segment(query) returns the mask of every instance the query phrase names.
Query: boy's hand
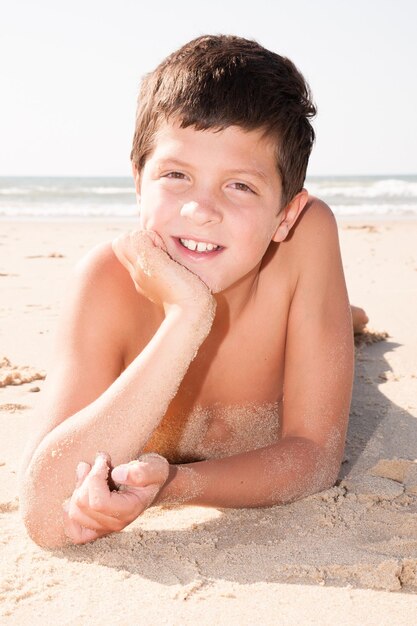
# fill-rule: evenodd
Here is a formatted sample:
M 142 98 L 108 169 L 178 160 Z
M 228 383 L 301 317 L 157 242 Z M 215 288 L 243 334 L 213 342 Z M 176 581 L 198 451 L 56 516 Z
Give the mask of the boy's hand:
M 201 309 L 201 307 L 214 307 L 214 299 L 210 291 L 200 278 L 183 266 L 172 259 L 166 251 L 164 243 L 157 233 L 150 231 L 139 230 L 127 233 L 115 239 L 112 244 L 113 251 L 121 264 L 127 269 L 131 276 L 137 291 L 158 305 L 162 306 L 167 314 L 169 308 L 176 305 L 185 310 Z
M 73 544 L 83 544 L 113 532 L 119 532 L 133 521 L 149 507 L 168 478 L 169 465 L 166 459 L 156 454 L 146 454 L 141 456 L 139 460 L 114 468 L 112 472 L 112 478 L 123 487 L 118 491 L 110 491 L 108 484 L 108 476 L 110 468 L 110 458 L 106 455 L 99 453 L 92 468 L 88 463 L 80 462 L 77 468 L 76 487 L 71 497 L 64 504 L 64 531 Z

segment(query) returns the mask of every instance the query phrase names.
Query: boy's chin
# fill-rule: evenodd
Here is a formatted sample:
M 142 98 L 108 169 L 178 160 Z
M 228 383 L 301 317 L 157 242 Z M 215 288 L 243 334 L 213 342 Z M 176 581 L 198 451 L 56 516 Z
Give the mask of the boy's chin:
M 213 295 L 221 293 L 223 290 L 221 286 L 213 286 L 207 285 Z
M 200 279 L 207 287 L 213 295 L 219 293 L 224 290 L 224 287 L 217 283 L 213 283 L 210 281 L 205 280 L 204 277 L 200 276 L 196 274 Z
M 217 294 L 223 291 L 224 290 L 224 286 L 223 286 L 218 283 L 213 283 L 212 281 L 208 280 L 198 274 L 196 274 L 200 279 L 208 288 L 213 295 Z
M 189 271 L 197 276 L 208 288 L 212 294 L 217 294 L 224 290 L 225 286 L 213 281 L 209 279 L 207 280 L 206 278 L 193 268 L 188 267 L 186 263 L 180 261 L 176 256 L 172 255 L 171 258 L 178 263 L 184 267 Z

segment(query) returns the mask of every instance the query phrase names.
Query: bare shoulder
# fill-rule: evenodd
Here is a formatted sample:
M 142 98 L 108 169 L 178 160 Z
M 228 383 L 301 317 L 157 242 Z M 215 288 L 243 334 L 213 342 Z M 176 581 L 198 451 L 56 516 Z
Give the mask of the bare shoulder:
M 293 266 L 298 279 L 303 278 L 310 279 L 314 274 L 327 273 L 329 267 L 338 268 L 338 272 L 342 271 L 337 223 L 333 213 L 326 203 L 314 197 L 310 197 L 306 206 L 293 228 L 287 241 L 289 261 Z
M 87 327 L 91 328 L 93 321 L 99 331 L 106 336 L 106 341 L 115 345 L 123 353 L 129 349 L 129 345 L 142 324 L 149 318 L 150 302 L 136 291 L 131 277 L 126 269 L 119 261 L 113 251 L 111 242 L 106 242 L 96 246 L 85 255 L 76 265 L 73 279 L 74 283 L 74 296 L 76 300 L 74 310 L 80 322 L 81 316 L 80 305 L 84 307 Z
M 294 243 L 294 247 L 303 246 L 307 243 L 311 249 L 315 243 L 324 242 L 337 237 L 337 224 L 333 213 L 328 205 L 321 200 L 310 195 L 306 206 L 292 230 L 290 237 L 290 241 Z
M 76 264 L 74 275 L 74 281 L 78 283 L 78 291 L 88 293 L 91 297 L 91 303 L 106 305 L 106 310 L 122 310 L 126 312 L 126 306 L 138 305 L 140 300 L 143 300 L 136 291 L 132 280 L 126 269 L 119 261 L 113 251 L 111 242 L 105 242 L 94 247 Z
M 70 378 L 74 386 L 73 396 L 78 402 L 71 402 L 67 414 L 77 404 L 78 408 L 99 395 L 118 377 L 124 368 L 125 358 L 131 340 L 132 330 L 140 324 L 140 297 L 135 290 L 131 277 L 115 256 L 110 241 L 94 247 L 78 262 L 74 269 L 63 305 L 55 343 L 53 376 L 55 389 L 63 396 L 64 382 Z
M 308 199 L 303 215 L 309 215 L 310 219 L 314 217 L 324 219 L 328 219 L 331 221 L 335 221 L 334 215 L 331 209 L 326 202 L 314 196 L 309 195 Z
M 341 266 L 337 223 L 331 210 L 326 203 L 317 198 L 310 196 L 304 209 L 285 240 L 278 245 L 274 244 L 265 257 L 265 266 L 268 266 L 268 271 L 264 274 L 273 285 L 276 281 L 278 276 L 282 277 L 281 294 L 285 284 L 288 290 L 289 300 L 293 298 L 296 289 L 306 280 L 312 285 L 312 278 L 313 274 L 325 276 L 327 264 L 334 264 L 335 260 Z
M 112 249 L 112 243 L 109 241 L 97 245 L 88 252 L 80 259 L 75 267 L 76 280 L 87 281 L 92 286 L 96 286 L 100 288 L 106 287 L 110 289 L 133 287 L 129 281 L 129 277 L 125 269 L 120 263 L 116 257 Z

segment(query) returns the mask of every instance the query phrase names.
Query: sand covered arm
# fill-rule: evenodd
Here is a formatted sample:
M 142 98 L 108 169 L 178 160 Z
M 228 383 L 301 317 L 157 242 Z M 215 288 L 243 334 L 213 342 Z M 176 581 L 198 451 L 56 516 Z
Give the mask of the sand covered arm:
M 220 459 L 215 459 L 182 465 L 170 465 L 169 478 L 155 499 L 154 504 L 190 504 L 226 508 L 259 507 L 287 503 L 328 487 L 334 482 L 335 476 L 324 475 L 326 462 L 326 456 L 321 448 L 310 439 L 299 437 L 288 437 L 270 446 Z
M 160 299 L 165 315 L 157 331 L 143 350 L 119 376 L 116 372 L 120 366 L 119 355 L 110 331 L 111 320 L 117 321 L 117 310 L 103 312 L 103 307 L 113 307 L 100 281 L 106 273 L 88 266 L 83 269 L 75 295 L 71 300 L 61 336 L 65 341 L 50 382 L 50 400 L 45 403 L 45 410 L 33 448 L 28 454 L 22 467 L 20 503 L 25 523 L 31 536 L 42 545 L 61 545 L 64 541 L 62 521 L 62 504 L 73 492 L 76 465 L 82 460 L 92 465 L 98 451 L 104 450 L 110 454 L 114 466 L 137 456 L 164 415 L 198 349 L 210 330 L 214 314 L 214 302 L 207 288 L 192 274 L 169 259 L 163 251 L 158 249 L 155 256 L 148 255 L 140 261 L 146 268 L 143 278 L 143 286 L 150 291 L 154 302 Z

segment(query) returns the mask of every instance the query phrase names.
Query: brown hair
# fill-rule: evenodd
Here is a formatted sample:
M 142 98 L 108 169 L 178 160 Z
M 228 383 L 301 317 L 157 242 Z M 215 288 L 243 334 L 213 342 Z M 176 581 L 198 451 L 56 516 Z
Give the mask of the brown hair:
M 220 130 L 235 124 L 246 130 L 262 129 L 276 141 L 277 168 L 282 181 L 282 207 L 286 205 L 303 188 L 309 156 L 316 136 L 309 120 L 316 112 L 308 85 L 301 74 L 290 60 L 264 48 L 256 42 L 233 36 L 202 36 L 188 43 L 165 59 L 154 71 L 143 78 L 139 95 L 131 159 L 140 172 L 153 148 L 153 141 L 162 121 L 172 118 L 180 120 L 182 127 L 192 126 L 199 130 L 213 129 Z

